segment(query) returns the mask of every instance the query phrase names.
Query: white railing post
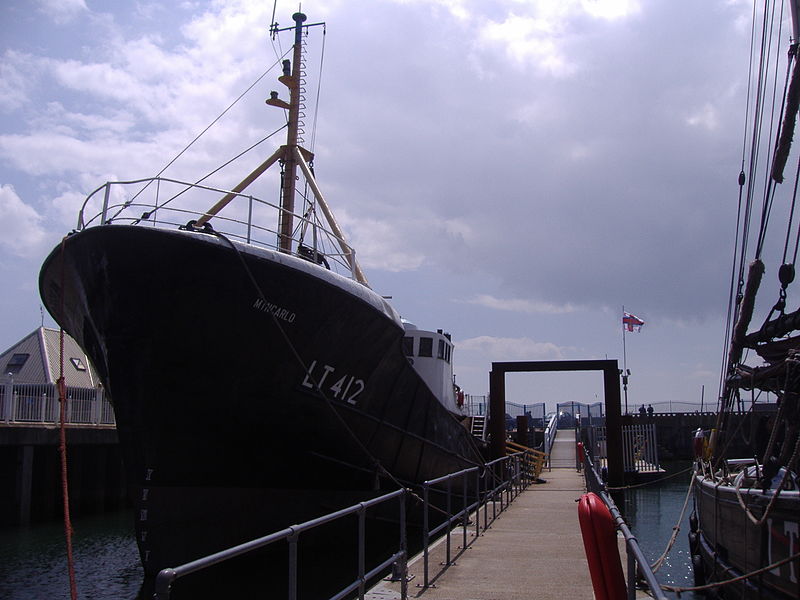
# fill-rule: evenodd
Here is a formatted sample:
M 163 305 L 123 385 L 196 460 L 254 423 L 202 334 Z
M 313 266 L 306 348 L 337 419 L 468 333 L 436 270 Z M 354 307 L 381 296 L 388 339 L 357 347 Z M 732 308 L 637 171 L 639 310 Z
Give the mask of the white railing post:
M 13 405 L 14 393 L 13 374 L 9 373 L 6 381 L 4 385 L 3 406 L 3 410 L 4 422 L 7 424 L 11 422 L 12 418 Z
M 56 384 L 50 384 L 50 420 L 56 425 L 59 421 L 60 407 L 59 400 L 59 396 L 58 389 Z
M 102 408 L 101 403 L 102 399 L 102 395 L 101 391 L 97 388 L 95 388 L 95 392 L 92 399 L 93 404 L 92 417 L 92 424 L 97 425 L 101 423 Z
M 106 413 L 105 404 L 104 389 L 98 385 L 95 389 L 95 396 L 98 409 L 98 416 L 96 424 L 105 424 L 106 420 L 105 417 Z

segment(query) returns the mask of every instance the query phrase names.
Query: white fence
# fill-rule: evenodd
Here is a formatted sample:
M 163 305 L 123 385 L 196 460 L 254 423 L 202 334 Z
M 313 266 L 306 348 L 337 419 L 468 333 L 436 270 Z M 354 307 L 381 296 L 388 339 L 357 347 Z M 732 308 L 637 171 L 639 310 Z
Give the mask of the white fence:
M 56 384 L 23 384 L 7 383 L 0 386 L 0 422 L 8 424 L 54 424 L 60 422 L 60 411 L 58 390 Z M 113 409 L 110 403 L 105 397 L 102 388 L 83 388 L 67 387 L 66 392 L 66 408 L 65 423 L 71 424 L 115 426 L 115 419 Z
M 622 426 L 623 449 L 623 464 L 625 472 L 645 472 L 655 470 L 659 468 L 656 428 L 654 423 Z M 600 459 L 607 458 L 606 426 L 592 427 L 593 433 L 593 457 Z

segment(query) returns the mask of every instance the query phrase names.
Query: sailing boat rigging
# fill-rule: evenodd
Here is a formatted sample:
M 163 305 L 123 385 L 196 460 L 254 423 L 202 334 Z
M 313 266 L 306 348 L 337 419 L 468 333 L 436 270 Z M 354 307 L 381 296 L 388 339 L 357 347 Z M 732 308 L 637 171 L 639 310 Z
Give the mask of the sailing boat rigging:
M 767 77 L 777 77 L 779 67 L 768 62 L 771 26 L 783 22 L 776 14 L 776 5 L 765 4 L 761 32 L 761 62 L 758 70 L 748 171 L 745 175 L 745 158 L 740 176 L 740 214 L 729 304 L 729 319 L 717 421 L 709 436 L 698 430 L 695 438 L 694 511 L 691 518 L 690 544 L 696 583 L 712 585 L 710 591 L 724 598 L 800 598 L 800 480 L 798 474 L 800 451 L 800 334 L 800 311 L 786 312 L 800 240 L 800 234 L 793 236 L 797 181 L 789 204 L 783 249 L 776 271 L 779 286 L 778 297 L 770 309 L 764 305 L 762 282 L 767 271 L 767 257 L 774 249 L 768 246 L 770 221 L 775 219 L 777 201 L 791 147 L 800 99 L 800 62 L 797 58 L 799 36 L 797 0 L 789 3 L 793 27 L 780 115 L 781 131 L 775 137 L 766 130 L 770 123 Z M 751 440 L 752 455 L 732 457 L 727 452 L 728 444 L 739 435 Z M 733 412 L 746 413 L 747 432 L 731 425 Z M 756 313 L 767 312 L 762 324 L 748 334 Z M 768 177 L 759 177 L 758 166 L 766 161 L 769 167 Z M 759 221 L 754 218 L 756 199 L 760 194 L 762 201 Z M 771 144 L 768 161 L 763 160 L 767 151 L 759 144 Z M 793 256 L 789 252 L 791 238 L 795 237 Z M 759 411 L 760 407 L 773 408 L 775 412 Z M 749 410 L 745 405 L 749 391 L 751 400 Z M 763 401 L 772 395 L 774 403 Z

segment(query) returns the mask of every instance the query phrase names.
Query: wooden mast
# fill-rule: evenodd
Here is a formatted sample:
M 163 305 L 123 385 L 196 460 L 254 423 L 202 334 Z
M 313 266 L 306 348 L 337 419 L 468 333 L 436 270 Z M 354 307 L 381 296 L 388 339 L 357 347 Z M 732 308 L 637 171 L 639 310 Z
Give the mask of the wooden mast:
M 295 154 L 298 145 L 299 97 L 299 89 L 302 42 L 302 24 L 306 19 L 306 15 L 299 12 L 292 15 L 295 25 L 295 39 L 294 43 L 292 71 L 290 76 L 285 73 L 279 80 L 289 88 L 290 94 L 288 128 L 287 143 L 284 156 L 283 196 L 281 206 L 279 234 L 279 251 L 286 253 L 292 253 L 293 216 L 295 195 L 295 185 L 297 174 L 297 165 Z
M 288 103 L 278 97 L 278 92 L 273 91 L 266 101 L 267 105 L 278 107 L 288 111 L 287 142 L 197 220 L 196 226 L 201 226 L 208 222 L 272 165 L 279 160 L 284 165 L 283 184 L 278 226 L 278 251 L 292 255 L 293 223 L 296 185 L 298 166 L 303 173 L 342 251 L 343 256 L 356 280 L 369 288 L 369 284 L 356 259 L 354 250 L 345 241 L 344 235 L 328 206 L 317 184 L 309 164 L 313 159 L 313 154 L 299 145 L 300 91 L 303 23 L 308 19 L 305 14 L 298 12 L 293 15 L 295 38 L 293 50 L 293 65 L 290 60 L 283 60 L 283 75 L 277 79 L 289 89 L 291 99 Z M 279 31 L 276 23 L 271 31 L 275 32 Z M 309 26 L 322 24 L 316 23 Z

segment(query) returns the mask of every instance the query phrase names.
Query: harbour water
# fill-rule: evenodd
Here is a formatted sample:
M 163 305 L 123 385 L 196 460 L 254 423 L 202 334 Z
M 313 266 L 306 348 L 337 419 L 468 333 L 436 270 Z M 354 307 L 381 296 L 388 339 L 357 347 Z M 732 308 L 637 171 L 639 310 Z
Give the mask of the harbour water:
M 136 600 L 142 580 L 142 571 L 132 531 L 133 515 L 131 511 L 122 511 L 103 515 L 75 519 L 73 540 L 78 596 L 83 600 Z M 27 600 L 33 598 L 69 598 L 69 585 L 63 527 L 62 523 L 47 523 L 23 528 L 0 530 L 0 600 Z M 625 509 L 626 519 L 640 542 L 647 557 L 652 562 L 661 555 L 676 523 L 685 499 L 690 477 L 688 472 L 660 483 L 626 491 Z M 693 582 L 687 536 L 691 500 L 675 544 L 668 558 L 657 574 L 659 581 L 679 586 L 692 586 Z M 670 474 L 687 469 L 690 463 L 681 462 L 666 466 Z M 680 598 L 695 598 L 691 593 L 684 593 Z
M 78 518 L 73 521 L 73 548 L 78 596 L 83 600 L 133 600 L 137 597 L 143 577 L 133 533 L 133 513 L 127 510 L 96 516 Z M 12 529 L 0 529 L 0 600 L 58 599 L 70 597 L 69 581 L 63 523 L 57 522 Z
M 691 472 L 686 472 L 692 463 L 688 461 L 678 461 L 662 465 L 667 471 L 668 479 L 664 479 L 657 483 L 626 490 L 624 514 L 626 521 L 639 542 L 647 559 L 653 564 L 664 552 L 676 525 L 681 527 L 672 549 L 655 575 L 660 583 L 679 587 L 692 587 L 694 583 L 688 539 L 689 527 L 688 519 L 692 509 L 692 501 L 690 497 L 683 519 L 679 521 L 680 514 L 685 502 L 691 479 Z M 686 592 L 680 595 L 681 600 L 702 598 L 698 593 Z M 677 598 L 677 594 L 668 592 L 667 596 Z

